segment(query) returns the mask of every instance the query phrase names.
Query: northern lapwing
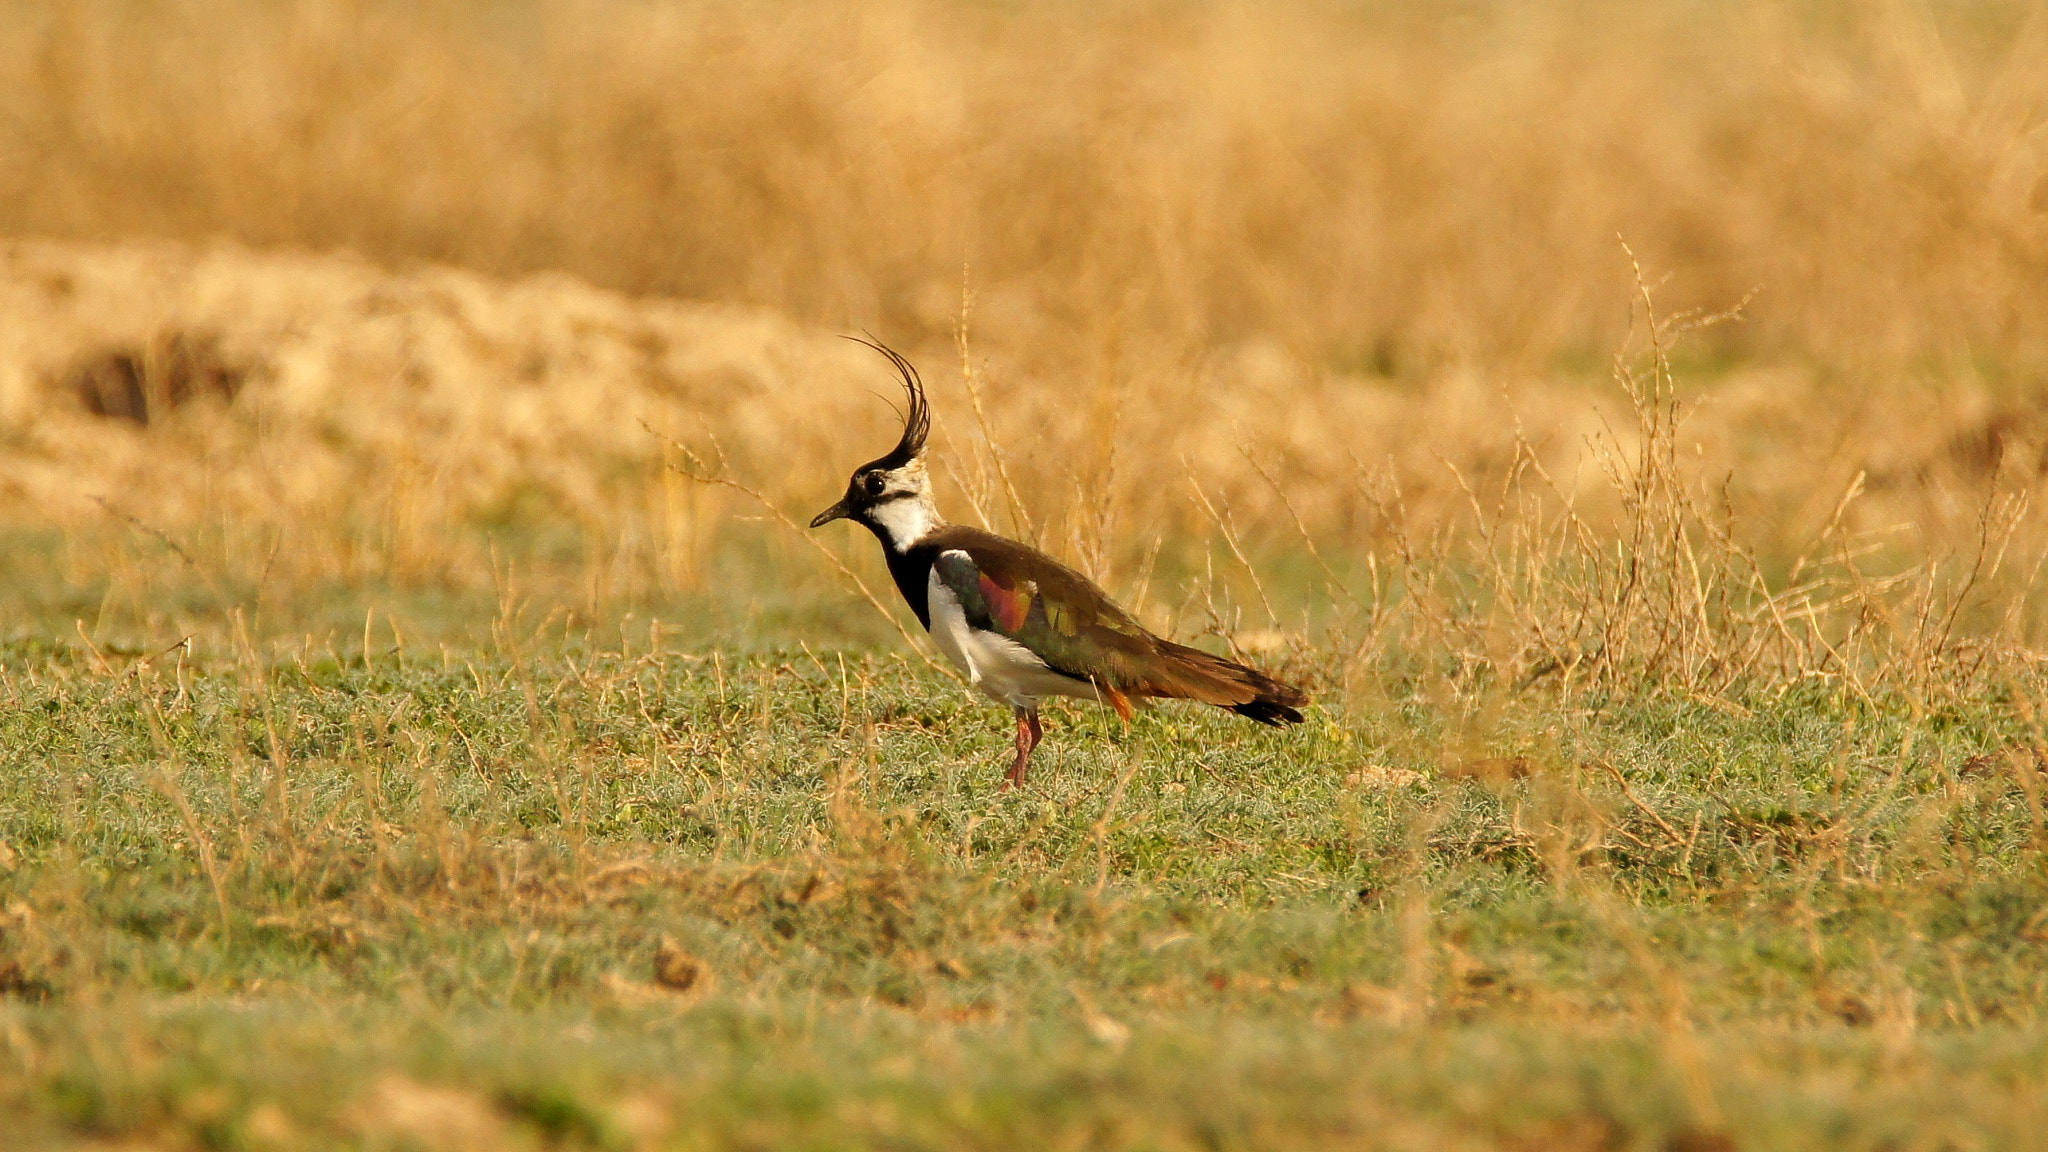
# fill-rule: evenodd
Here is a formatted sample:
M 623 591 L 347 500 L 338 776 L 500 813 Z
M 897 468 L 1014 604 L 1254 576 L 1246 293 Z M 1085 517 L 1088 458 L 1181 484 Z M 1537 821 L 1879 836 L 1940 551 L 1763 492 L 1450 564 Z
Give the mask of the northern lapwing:
M 1308 695 L 1255 669 L 1151 634 L 1087 578 L 1034 549 L 980 529 L 945 523 L 933 502 L 924 453 L 931 416 L 919 374 L 903 356 L 874 340 L 861 340 L 891 361 L 909 396 L 902 437 L 889 453 L 855 469 L 843 498 L 811 520 L 812 529 L 846 518 L 867 527 L 881 541 L 895 585 L 939 649 L 984 694 L 1015 709 L 1016 754 L 1004 787 L 1022 785 L 1031 753 L 1042 737 L 1038 703 L 1047 696 L 1064 696 L 1106 703 L 1128 721 L 1136 698 L 1186 699 L 1219 706 L 1266 725 L 1298 724 Z

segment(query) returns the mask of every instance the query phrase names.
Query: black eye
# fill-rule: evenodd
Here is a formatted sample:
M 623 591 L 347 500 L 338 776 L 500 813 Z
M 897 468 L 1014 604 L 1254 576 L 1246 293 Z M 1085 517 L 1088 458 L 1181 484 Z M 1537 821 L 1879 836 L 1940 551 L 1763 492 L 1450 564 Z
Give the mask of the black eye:
M 885 478 L 879 473 L 867 473 L 860 481 L 862 488 L 869 497 L 879 497 L 884 491 L 886 484 Z

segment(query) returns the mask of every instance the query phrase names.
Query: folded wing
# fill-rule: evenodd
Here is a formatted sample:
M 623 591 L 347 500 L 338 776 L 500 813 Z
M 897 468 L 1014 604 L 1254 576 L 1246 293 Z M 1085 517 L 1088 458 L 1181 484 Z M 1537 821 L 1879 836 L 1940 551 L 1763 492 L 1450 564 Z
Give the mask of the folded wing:
M 1107 702 L 1129 716 L 1129 697 L 1183 698 L 1228 708 L 1263 724 L 1281 725 L 1299 722 L 1307 694 L 1244 665 L 1152 635 L 1083 576 L 1022 545 L 973 529 L 952 526 L 942 531 L 932 572 L 959 600 L 970 626 L 1000 634 L 1026 647 L 1058 673 L 1094 684 Z

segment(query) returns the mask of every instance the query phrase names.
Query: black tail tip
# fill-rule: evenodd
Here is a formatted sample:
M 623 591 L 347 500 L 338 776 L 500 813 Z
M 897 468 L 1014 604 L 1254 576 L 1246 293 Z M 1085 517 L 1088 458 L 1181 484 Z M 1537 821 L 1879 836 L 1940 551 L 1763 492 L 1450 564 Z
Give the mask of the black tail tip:
M 1294 708 L 1270 699 L 1257 699 L 1230 707 L 1233 712 L 1259 723 L 1276 727 L 1282 727 L 1303 722 L 1303 714 Z

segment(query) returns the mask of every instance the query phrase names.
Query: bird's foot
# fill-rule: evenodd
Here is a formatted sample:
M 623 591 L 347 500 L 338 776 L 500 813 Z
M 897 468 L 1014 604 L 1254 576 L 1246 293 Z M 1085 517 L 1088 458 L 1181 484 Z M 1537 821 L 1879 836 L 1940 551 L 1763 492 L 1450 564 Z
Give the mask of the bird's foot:
M 1019 788 L 1023 785 L 1029 761 L 1033 750 L 1042 737 L 1042 729 L 1035 709 L 1028 710 L 1019 708 L 1017 712 L 1016 758 L 1004 778 L 1003 790 Z

